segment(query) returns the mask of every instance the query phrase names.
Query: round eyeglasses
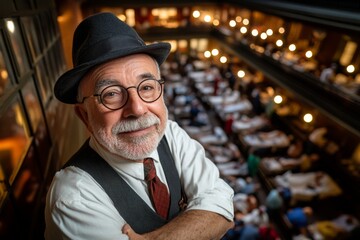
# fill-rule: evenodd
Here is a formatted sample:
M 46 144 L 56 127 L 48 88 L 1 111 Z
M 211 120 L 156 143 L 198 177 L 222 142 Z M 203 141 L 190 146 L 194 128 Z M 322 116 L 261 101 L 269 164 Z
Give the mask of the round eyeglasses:
M 162 86 L 164 83 L 163 79 L 158 80 L 154 79 L 147 79 L 140 82 L 138 86 L 131 86 L 126 88 L 122 86 L 118 85 L 112 85 L 105 88 L 99 93 L 101 94 L 96 94 L 89 96 L 84 97 L 80 103 L 84 103 L 85 99 L 92 97 L 99 97 L 99 101 L 107 108 L 111 110 L 116 110 L 120 109 L 125 106 L 129 98 L 128 88 L 135 88 L 139 97 L 146 103 L 150 103 L 154 102 L 159 99 L 162 93 Z

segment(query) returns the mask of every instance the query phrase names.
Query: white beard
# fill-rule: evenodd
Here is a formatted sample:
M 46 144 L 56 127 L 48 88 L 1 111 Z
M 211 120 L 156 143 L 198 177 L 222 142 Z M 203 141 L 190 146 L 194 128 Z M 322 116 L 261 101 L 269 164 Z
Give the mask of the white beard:
M 111 130 L 111 134 L 107 134 L 106 130 L 104 128 L 100 127 L 94 132 L 94 136 L 101 145 L 112 153 L 126 159 L 133 160 L 139 160 L 149 156 L 157 147 L 164 134 L 165 128 L 160 130 L 160 119 L 153 114 L 149 115 L 148 114 L 136 119 L 130 119 L 123 120 L 114 125 Z M 127 132 L 134 131 L 146 128 L 151 126 L 155 126 L 157 130 L 142 136 L 127 138 L 122 137 L 121 134 L 123 132 Z

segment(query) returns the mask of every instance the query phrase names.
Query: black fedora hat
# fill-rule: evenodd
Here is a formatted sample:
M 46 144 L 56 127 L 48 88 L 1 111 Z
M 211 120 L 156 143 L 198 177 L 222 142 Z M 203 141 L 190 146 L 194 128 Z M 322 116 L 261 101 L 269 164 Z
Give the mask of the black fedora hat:
M 133 28 L 120 20 L 113 13 L 99 13 L 86 18 L 82 21 L 76 29 L 73 37 L 72 58 L 74 67 L 59 77 L 54 86 L 54 93 L 57 99 L 65 103 L 73 104 L 77 103 L 78 88 L 80 81 L 91 68 L 98 65 L 117 58 L 139 53 L 144 53 L 153 57 L 160 65 L 164 62 L 168 55 L 171 47 L 169 43 L 159 42 L 146 45 Z

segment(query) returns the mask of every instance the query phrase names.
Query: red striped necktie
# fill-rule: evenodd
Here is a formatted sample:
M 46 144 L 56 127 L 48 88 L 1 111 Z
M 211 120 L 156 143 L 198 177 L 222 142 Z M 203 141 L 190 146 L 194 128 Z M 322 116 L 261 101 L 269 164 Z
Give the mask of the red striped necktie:
M 152 203 L 156 211 L 159 215 L 165 219 L 167 219 L 170 201 L 170 197 L 167 188 L 165 184 L 161 182 L 161 181 L 156 174 L 156 170 L 152 158 L 147 158 L 145 159 L 144 160 L 144 168 L 145 180 L 147 181 L 148 185 L 148 189 Z

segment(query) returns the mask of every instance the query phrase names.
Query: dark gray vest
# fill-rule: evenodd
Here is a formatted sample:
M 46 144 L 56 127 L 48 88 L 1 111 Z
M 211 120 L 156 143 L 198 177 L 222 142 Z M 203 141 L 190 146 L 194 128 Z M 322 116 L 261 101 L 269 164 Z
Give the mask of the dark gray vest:
M 139 234 L 152 231 L 162 226 L 179 214 L 183 207 L 184 201 L 186 204 L 186 198 L 182 191 L 180 180 L 166 139 L 164 136 L 157 149 L 159 154 L 160 159 L 166 178 L 170 192 L 170 207 L 168 219 L 166 221 L 162 218 L 148 206 L 126 182 L 120 177 L 118 173 L 89 146 L 89 141 L 86 141 L 84 144 L 74 156 L 65 164 L 63 168 L 70 166 L 75 166 L 80 168 L 89 173 L 103 188 L 108 195 L 112 200 L 117 210 L 127 223 Z

